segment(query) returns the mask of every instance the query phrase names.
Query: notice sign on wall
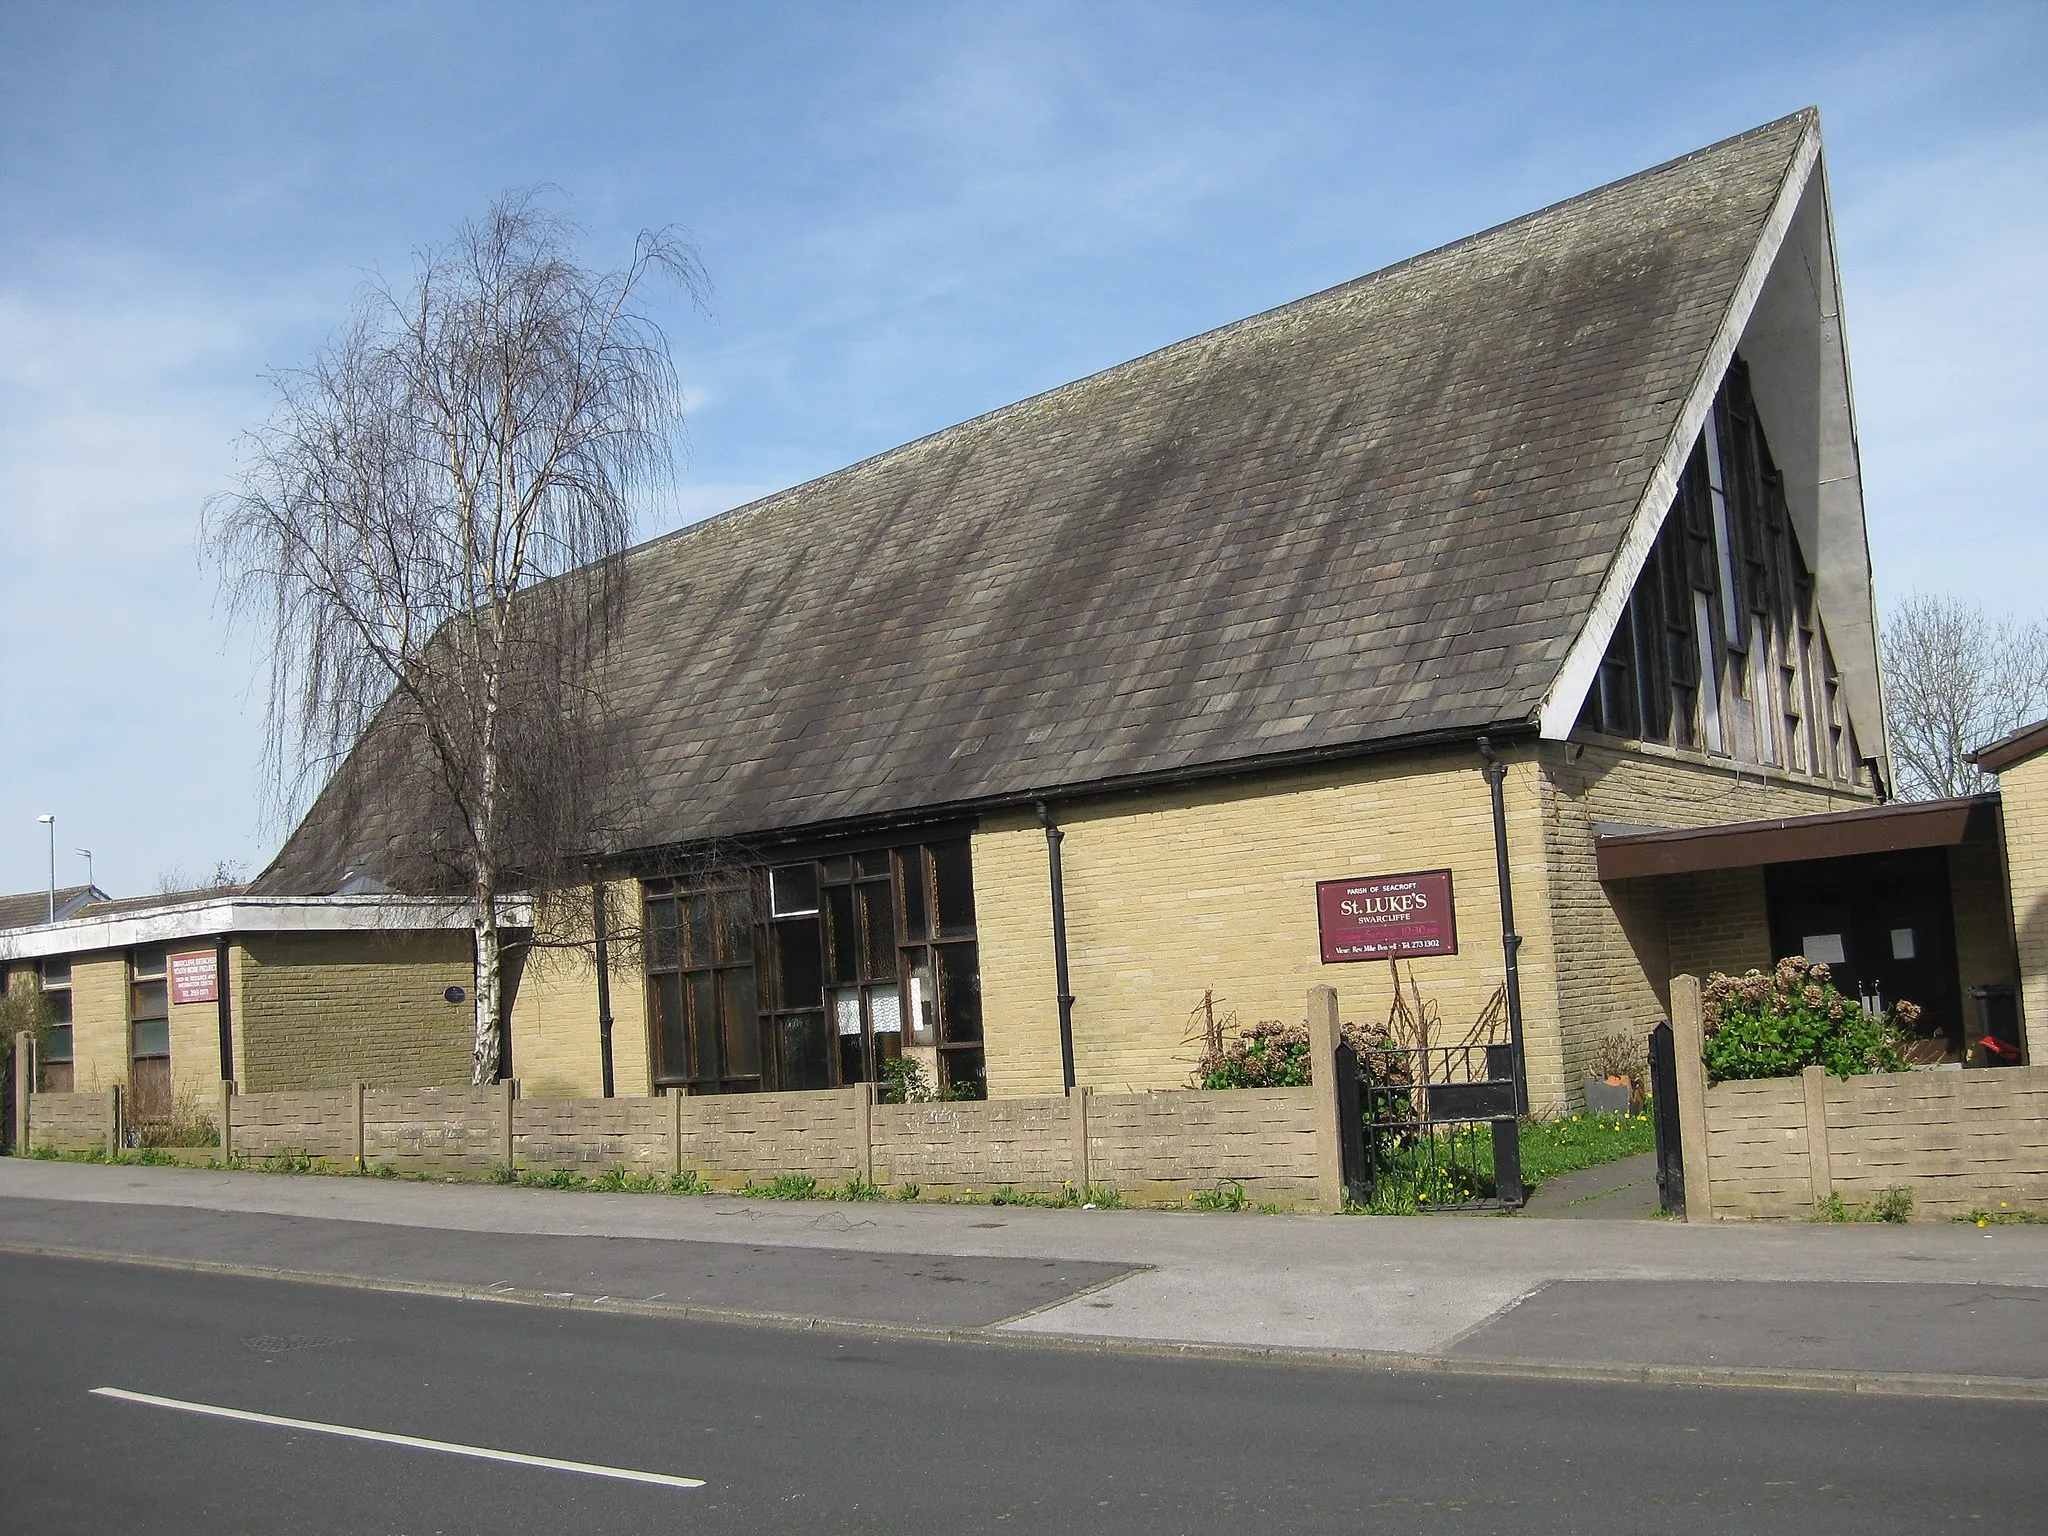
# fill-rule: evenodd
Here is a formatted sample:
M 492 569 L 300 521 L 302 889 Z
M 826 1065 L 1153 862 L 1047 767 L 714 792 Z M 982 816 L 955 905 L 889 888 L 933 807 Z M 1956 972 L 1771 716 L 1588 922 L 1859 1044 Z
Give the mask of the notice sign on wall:
M 217 954 L 214 950 L 169 955 L 168 964 L 172 1001 L 178 1004 L 218 1002 Z
M 1457 944 L 1450 870 L 1441 870 L 1318 882 L 1317 893 L 1322 961 L 1330 963 L 1397 957 L 1456 954 Z

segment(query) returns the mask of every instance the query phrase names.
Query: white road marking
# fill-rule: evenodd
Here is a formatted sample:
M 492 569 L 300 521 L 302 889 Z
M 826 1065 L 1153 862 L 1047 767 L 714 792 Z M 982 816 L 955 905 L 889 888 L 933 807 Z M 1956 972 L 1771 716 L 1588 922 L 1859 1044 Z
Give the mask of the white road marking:
M 487 1460 L 662 1486 L 692 1489 L 706 1486 L 702 1480 L 666 1474 L 546 1457 L 354 1427 L 279 1416 L 140 1393 L 113 1387 L 91 1388 L 91 1395 L 200 1415 L 332 1435 L 347 1438 Z

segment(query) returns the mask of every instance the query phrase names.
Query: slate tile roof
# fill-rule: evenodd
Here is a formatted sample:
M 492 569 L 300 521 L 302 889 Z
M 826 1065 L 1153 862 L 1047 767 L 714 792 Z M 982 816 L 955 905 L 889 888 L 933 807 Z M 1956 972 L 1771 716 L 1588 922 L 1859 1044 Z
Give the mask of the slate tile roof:
M 51 896 L 47 889 L 32 892 L 0 895 L 0 930 L 38 925 L 48 922 Z M 99 893 L 95 887 L 88 885 L 57 887 L 55 894 L 55 908 L 60 920 L 73 913 L 84 903 Z
M 628 605 L 615 641 L 617 735 L 607 749 L 631 788 L 637 823 L 623 847 L 768 833 L 1466 732 L 1530 721 L 1584 622 L 1813 116 L 1805 112 L 1376 273 L 972 420 L 637 548 L 628 558 Z M 406 829 L 399 806 L 330 788 L 256 889 L 324 891 Z

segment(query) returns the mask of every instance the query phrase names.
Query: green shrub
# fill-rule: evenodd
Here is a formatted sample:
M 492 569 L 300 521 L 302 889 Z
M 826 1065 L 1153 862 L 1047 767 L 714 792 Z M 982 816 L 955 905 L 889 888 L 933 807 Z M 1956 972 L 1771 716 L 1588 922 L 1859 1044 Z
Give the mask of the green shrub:
M 567 1167 L 558 1167 L 543 1173 L 527 1170 L 518 1174 L 518 1182 L 522 1187 L 564 1190 L 574 1190 L 588 1188 L 590 1183 Z
M 1205 1054 L 1196 1070 L 1202 1088 L 1210 1089 L 1260 1088 L 1306 1086 L 1310 1083 L 1310 1038 L 1306 1025 L 1286 1025 L 1277 1020 L 1262 1020 L 1248 1027 L 1234 1039 Z
M 1752 970 L 1741 978 L 1712 974 L 1702 994 L 1703 1060 L 1711 1082 L 1794 1076 L 1810 1065 L 1820 1065 L 1837 1077 L 1906 1070 L 1899 1025 L 1915 1022 L 1921 1012 L 1913 1003 L 1901 1002 L 1890 1016 L 1867 1014 L 1856 1000 L 1843 997 L 1831 983 L 1829 967 L 1794 956 L 1781 960 L 1770 974 Z
M 1196 1192 L 1192 1197 L 1191 1204 L 1196 1210 L 1237 1212 L 1247 1210 L 1249 1203 L 1243 1186 L 1235 1181 L 1230 1181 L 1215 1188 Z
M 712 1193 L 710 1188 L 695 1170 L 684 1170 L 671 1175 L 666 1185 L 666 1191 L 671 1194 L 682 1195 L 696 1195 Z
M 877 1093 L 878 1102 L 899 1104 L 931 1102 L 935 1096 L 921 1061 L 911 1057 L 901 1056 L 885 1061 L 881 1067 Z

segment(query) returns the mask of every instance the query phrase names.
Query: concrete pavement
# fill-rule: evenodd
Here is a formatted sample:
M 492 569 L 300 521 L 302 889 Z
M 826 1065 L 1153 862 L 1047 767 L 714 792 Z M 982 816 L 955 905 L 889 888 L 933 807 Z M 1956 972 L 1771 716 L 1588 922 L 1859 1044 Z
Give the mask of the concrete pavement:
M 1486 1369 L 2048 1397 L 2048 1228 L 1554 1221 L 1498 1217 L 1339 1218 L 667 1197 L 0 1159 L 0 1246 L 344 1278 L 355 1283 L 711 1316 L 939 1331 L 1117 1346 L 1338 1353 L 1425 1368 Z

